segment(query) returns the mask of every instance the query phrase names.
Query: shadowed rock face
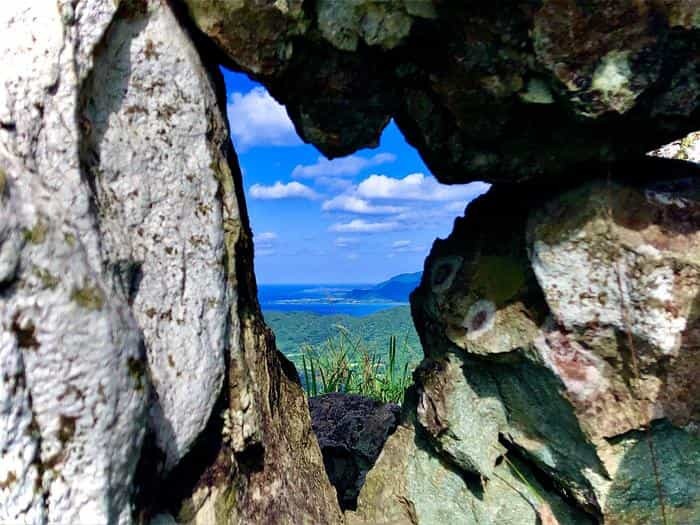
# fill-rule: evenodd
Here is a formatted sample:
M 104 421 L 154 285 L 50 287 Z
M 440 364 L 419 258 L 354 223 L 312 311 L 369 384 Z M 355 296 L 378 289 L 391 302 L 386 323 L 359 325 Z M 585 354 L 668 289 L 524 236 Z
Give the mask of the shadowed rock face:
M 332 393 L 310 398 L 309 405 L 313 429 L 319 442 L 324 460 L 324 464 L 330 480 L 336 489 L 341 509 L 355 509 L 359 492 L 364 482 L 368 470 L 372 467 L 387 439 L 394 431 L 399 421 L 400 407 L 394 404 L 384 404 L 358 395 L 337 393 Z
M 218 44 L 232 64 L 254 75 L 285 105 L 301 136 L 329 156 L 345 155 L 361 147 L 375 145 L 384 126 L 393 117 L 439 180 L 452 183 L 485 180 L 492 182 L 566 178 L 581 163 L 629 159 L 698 127 L 700 60 L 698 56 L 700 18 L 694 4 L 680 1 L 572 0 L 469 2 L 416 0 L 315 2 L 302 8 L 298 0 L 271 1 L 185 0 L 197 25 Z

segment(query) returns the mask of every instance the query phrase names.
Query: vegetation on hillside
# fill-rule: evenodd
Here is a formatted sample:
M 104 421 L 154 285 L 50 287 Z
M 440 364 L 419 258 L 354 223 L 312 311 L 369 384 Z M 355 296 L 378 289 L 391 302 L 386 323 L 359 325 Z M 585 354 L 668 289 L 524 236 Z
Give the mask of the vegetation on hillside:
M 360 317 L 340 314 L 336 315 L 322 315 L 310 312 L 290 312 L 266 311 L 264 315 L 267 323 L 274 331 L 278 348 L 294 363 L 301 376 L 303 348 L 308 345 L 322 349 L 327 341 L 338 337 L 338 327 L 345 329 L 356 338 L 361 338 L 364 346 L 369 352 L 386 357 L 387 349 L 387 342 L 392 335 L 396 337 L 399 343 L 397 347 L 396 364 L 401 369 L 407 362 L 410 368 L 419 363 L 423 356 L 418 337 L 413 324 L 408 306 L 400 306 Z
M 412 365 L 407 361 L 400 367 L 398 363 L 399 348 L 397 336 L 388 336 L 388 346 L 383 353 L 368 349 L 362 337 L 355 336 L 342 326 L 337 326 L 337 335 L 316 346 L 307 344 L 302 346 L 302 382 L 309 396 L 313 396 L 335 392 L 354 393 L 375 399 L 383 403 L 402 403 L 405 390 L 411 382 Z M 406 355 L 407 338 L 404 338 L 402 355 Z

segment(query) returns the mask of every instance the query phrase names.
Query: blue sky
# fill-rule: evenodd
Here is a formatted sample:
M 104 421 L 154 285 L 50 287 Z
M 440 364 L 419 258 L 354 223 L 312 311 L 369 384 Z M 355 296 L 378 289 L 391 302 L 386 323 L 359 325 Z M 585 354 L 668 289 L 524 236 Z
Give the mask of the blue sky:
M 434 179 L 416 151 L 407 143 L 393 122 L 385 129 L 378 148 L 361 150 L 352 155 L 329 161 L 312 145 L 304 144 L 297 135 L 283 107 L 275 102 L 264 88 L 244 75 L 223 70 L 227 90 L 228 112 L 234 146 L 239 156 L 256 248 L 255 261 L 258 280 L 261 284 L 296 283 L 374 283 L 400 273 L 420 271 L 434 238 L 448 236 L 455 217 L 461 215 L 467 203 L 489 187 L 482 183 L 453 186 L 441 185 Z

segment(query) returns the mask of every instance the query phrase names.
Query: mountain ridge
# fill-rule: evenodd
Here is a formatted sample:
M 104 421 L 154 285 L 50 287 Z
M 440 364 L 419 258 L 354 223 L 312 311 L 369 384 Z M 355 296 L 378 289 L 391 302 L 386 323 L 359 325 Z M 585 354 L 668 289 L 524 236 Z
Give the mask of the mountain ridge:
M 419 285 L 423 272 L 419 272 L 399 274 L 377 284 L 370 288 L 362 288 L 354 289 L 348 292 L 345 297 L 358 300 L 366 300 L 387 299 L 399 302 L 408 302 L 409 294 Z

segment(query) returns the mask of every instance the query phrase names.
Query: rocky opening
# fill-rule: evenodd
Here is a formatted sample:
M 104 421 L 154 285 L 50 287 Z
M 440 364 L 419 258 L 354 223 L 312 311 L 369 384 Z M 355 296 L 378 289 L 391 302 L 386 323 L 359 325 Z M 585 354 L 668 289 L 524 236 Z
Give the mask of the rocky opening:
M 3 420 L 0 513 L 5 521 L 51 522 L 312 523 L 691 523 L 699 521 L 697 405 L 698 261 L 697 164 L 644 158 L 647 151 L 698 129 L 698 10 L 685 2 L 497 2 L 487 5 L 427 2 L 241 2 L 190 0 L 182 3 L 92 0 L 0 8 L 6 66 L 0 74 L 0 294 Z M 495 183 L 494 191 L 475 202 L 448 238 L 435 243 L 411 307 L 425 352 L 404 417 L 367 477 L 355 511 L 342 515 L 327 479 L 301 390 L 261 319 L 256 297 L 250 233 L 235 155 L 227 144 L 218 63 L 250 72 L 286 105 L 301 135 L 332 157 L 372 143 L 392 116 L 441 181 L 457 183 L 478 178 Z M 136 463 L 148 453 L 144 439 L 158 447 L 151 485 L 178 488 L 175 504 L 135 508 L 145 483 Z M 662 149 L 662 155 L 697 161 L 697 139 L 690 136 Z

